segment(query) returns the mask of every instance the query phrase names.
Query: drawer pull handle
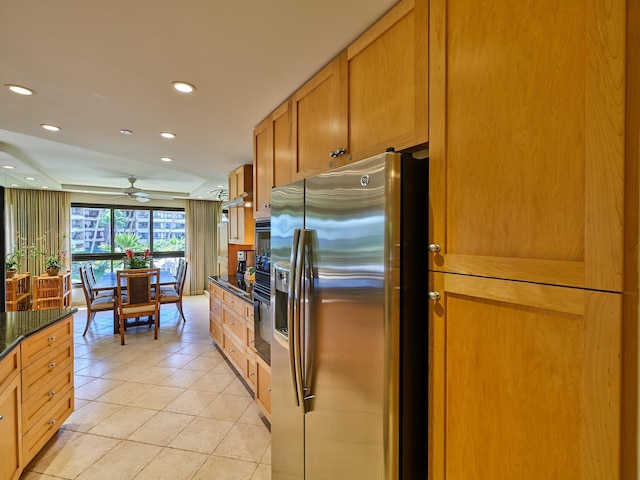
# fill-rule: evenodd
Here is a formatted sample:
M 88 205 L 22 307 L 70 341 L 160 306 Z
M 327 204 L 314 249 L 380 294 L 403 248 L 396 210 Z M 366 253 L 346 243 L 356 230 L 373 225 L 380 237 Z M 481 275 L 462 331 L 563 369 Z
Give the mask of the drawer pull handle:
M 55 419 L 53 419 L 48 422 L 49 425 L 53 425 L 57 423 L 57 420 Z
M 48 364 L 48 367 L 50 368 L 54 368 L 58 365 L 54 362 L 52 362 Z
M 249 372 L 249 376 L 253 376 L 256 374 L 253 372 Z
M 232 322 L 229 322 L 230 327 L 231 326 L 235 325 L 235 322 L 231 321 Z
M 56 391 L 52 391 L 47 394 L 51 397 L 55 396 L 57 393 Z
M 230 349 L 229 352 L 231 353 L 235 353 L 235 350 L 234 349 Z
M 271 388 L 271 387 L 268 387 L 267 389 L 270 393 L 272 389 Z
M 251 340 L 250 339 L 249 344 L 251 344 L 255 343 L 255 340 Z
M 51 342 L 55 341 L 57 337 L 55 336 L 50 336 L 49 335 L 48 340 Z

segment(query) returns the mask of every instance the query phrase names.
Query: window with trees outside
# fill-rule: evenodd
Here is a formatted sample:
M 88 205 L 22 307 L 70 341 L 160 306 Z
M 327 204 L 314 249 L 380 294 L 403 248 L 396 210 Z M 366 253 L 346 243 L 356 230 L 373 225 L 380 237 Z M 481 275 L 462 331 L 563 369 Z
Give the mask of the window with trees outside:
M 141 256 L 148 248 L 150 256 L 149 266 L 171 270 L 175 274 L 179 259 L 184 257 L 185 243 L 185 209 L 150 207 L 130 207 L 78 204 L 71 204 L 71 244 L 72 262 L 71 269 L 73 282 L 80 282 L 79 267 L 88 263 L 92 263 L 97 280 L 104 272 L 113 271 L 125 268 L 126 250 L 131 249 L 135 255 Z

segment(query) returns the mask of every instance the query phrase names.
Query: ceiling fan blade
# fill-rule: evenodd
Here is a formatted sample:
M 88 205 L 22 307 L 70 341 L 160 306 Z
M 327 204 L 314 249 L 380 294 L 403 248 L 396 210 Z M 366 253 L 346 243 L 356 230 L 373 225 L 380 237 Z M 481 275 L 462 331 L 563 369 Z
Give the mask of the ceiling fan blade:
M 149 197 L 149 194 L 145 193 L 147 192 L 139 191 L 134 191 L 136 192 L 132 192 L 131 195 L 137 197 Z
M 139 202 L 141 203 L 145 203 L 150 201 L 150 199 L 148 197 L 144 196 L 137 196 L 133 197 Z

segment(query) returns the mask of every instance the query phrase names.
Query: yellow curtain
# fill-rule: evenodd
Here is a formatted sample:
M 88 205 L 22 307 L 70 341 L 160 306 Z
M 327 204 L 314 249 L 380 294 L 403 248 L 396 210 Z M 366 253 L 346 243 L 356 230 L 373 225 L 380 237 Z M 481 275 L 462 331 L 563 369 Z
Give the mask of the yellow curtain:
M 217 224 L 221 221 L 222 211 L 222 203 L 218 201 L 188 200 L 185 206 L 185 215 L 186 219 L 185 232 L 186 239 L 185 256 L 188 262 L 187 277 L 185 281 L 184 295 L 193 295 L 202 294 L 207 288 L 208 276 L 215 275 L 215 270 L 217 263 L 217 254 L 215 246 L 217 245 Z
M 68 192 L 5 188 L 5 227 L 6 251 L 9 252 L 20 243 L 24 243 L 32 249 L 36 247 L 44 248 L 53 253 L 59 253 L 65 269 L 71 269 L 70 230 L 71 196 Z M 41 275 L 45 272 L 44 258 L 34 258 L 27 256 L 21 261 L 19 272 L 23 273 L 29 272 L 33 275 Z

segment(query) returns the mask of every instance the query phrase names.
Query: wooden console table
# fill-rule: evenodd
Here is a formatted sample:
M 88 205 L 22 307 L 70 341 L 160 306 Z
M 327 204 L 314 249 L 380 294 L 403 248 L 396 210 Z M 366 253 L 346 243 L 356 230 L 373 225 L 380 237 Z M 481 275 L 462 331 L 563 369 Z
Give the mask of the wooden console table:
M 14 277 L 6 279 L 6 288 L 5 311 L 9 312 L 14 311 L 20 311 L 29 310 L 30 308 L 31 286 L 31 276 L 29 272 L 21 274 L 15 274 Z
M 71 304 L 71 272 L 67 271 L 56 276 L 44 275 L 34 277 L 33 286 L 33 310 L 58 309 L 65 308 L 69 308 Z

